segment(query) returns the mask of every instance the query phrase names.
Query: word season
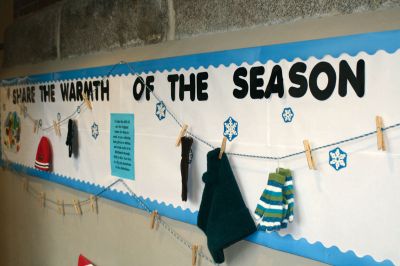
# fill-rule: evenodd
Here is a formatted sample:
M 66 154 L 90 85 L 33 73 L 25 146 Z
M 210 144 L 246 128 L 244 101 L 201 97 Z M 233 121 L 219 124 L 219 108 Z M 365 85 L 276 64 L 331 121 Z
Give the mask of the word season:
M 356 75 L 352 70 L 347 61 L 343 60 L 339 63 L 338 77 L 335 69 L 330 63 L 322 61 L 318 63 L 312 68 L 308 78 L 305 75 L 308 66 L 302 62 L 294 63 L 290 68 L 288 76 L 291 82 L 294 86 L 289 87 L 288 93 L 291 97 L 298 98 L 303 97 L 309 88 L 311 93 L 315 99 L 322 101 L 327 100 L 333 93 L 338 79 L 338 94 L 342 97 L 346 97 L 348 83 L 350 83 L 356 94 L 360 98 L 364 96 L 365 90 L 365 64 L 364 60 L 358 60 L 356 67 Z M 234 98 L 243 99 L 250 93 L 250 98 L 255 99 L 269 98 L 273 93 L 277 93 L 281 99 L 284 95 L 284 82 L 281 65 L 275 65 L 272 69 L 266 86 L 264 91 L 264 82 L 265 66 L 257 66 L 251 67 L 249 71 L 244 67 L 240 67 L 234 71 L 233 82 L 237 86 L 233 91 Z M 322 73 L 328 78 L 325 86 L 319 84 L 318 79 Z

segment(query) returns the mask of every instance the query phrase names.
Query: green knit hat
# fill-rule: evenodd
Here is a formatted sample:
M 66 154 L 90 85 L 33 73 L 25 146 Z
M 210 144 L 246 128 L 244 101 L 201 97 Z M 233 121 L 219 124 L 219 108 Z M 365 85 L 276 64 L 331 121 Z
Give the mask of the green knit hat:
M 223 249 L 241 240 L 256 231 L 256 226 L 244 202 L 227 157 L 224 152 L 222 159 L 218 159 L 220 149 L 217 148 L 207 154 L 207 172 L 204 173 L 202 178 L 205 183 L 202 199 L 198 216 L 198 225 L 206 235 L 208 247 L 213 258 L 216 263 L 224 263 L 224 258 Z

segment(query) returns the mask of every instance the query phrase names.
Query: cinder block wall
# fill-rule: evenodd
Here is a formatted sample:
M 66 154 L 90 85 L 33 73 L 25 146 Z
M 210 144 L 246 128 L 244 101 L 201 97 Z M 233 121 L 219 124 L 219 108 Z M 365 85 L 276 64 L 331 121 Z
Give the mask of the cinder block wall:
M 41 11 L 18 19 L 7 29 L 5 37 L 5 55 L 4 66 L 7 67 L 30 63 L 36 63 L 51 60 L 67 58 L 104 51 L 161 43 L 171 40 L 178 40 L 208 34 L 236 31 L 261 26 L 291 23 L 308 18 L 317 18 L 337 16 L 345 14 L 364 13 L 377 10 L 387 10 L 400 6 L 400 0 L 310 0 L 304 1 L 282 0 L 131 0 L 67 0 L 51 6 Z

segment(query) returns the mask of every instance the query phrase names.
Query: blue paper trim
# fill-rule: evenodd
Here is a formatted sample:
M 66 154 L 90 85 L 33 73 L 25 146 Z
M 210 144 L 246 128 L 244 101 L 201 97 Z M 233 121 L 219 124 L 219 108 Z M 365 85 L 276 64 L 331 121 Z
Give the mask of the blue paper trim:
M 375 261 L 372 256 L 367 255 L 363 257 L 358 257 L 353 251 L 341 252 L 338 247 L 334 246 L 327 248 L 319 241 L 313 244 L 309 243 L 306 239 L 302 238 L 297 240 L 290 235 L 281 236 L 277 233 L 267 233 L 258 231 L 246 238 L 246 240 L 263 246 L 301 256 L 325 263 L 341 266 L 356 265 L 369 265 L 392 266 L 395 264 L 388 259 L 381 262 Z M 11 162 L 10 166 L 13 170 L 37 177 L 42 179 L 76 189 L 89 194 L 96 194 L 104 189 L 104 187 L 97 185 L 63 176 L 50 172 L 46 172 Z M 163 202 L 159 203 L 140 196 L 138 197 L 152 210 L 157 210 L 160 215 L 173 219 L 194 225 L 197 225 L 197 218 L 198 212 L 192 212 L 188 209 L 185 210 L 180 207 L 175 207 L 171 204 L 167 205 Z M 119 192 L 115 190 L 107 190 L 100 196 L 138 209 L 143 209 L 134 198 L 127 193 Z M 1 165 L 4 164 L 3 160 L 0 160 Z
M 319 59 L 327 55 L 336 58 L 343 54 L 354 56 L 360 52 L 364 52 L 371 55 L 375 53 L 379 50 L 383 50 L 389 53 L 393 53 L 399 48 L 400 38 L 400 30 L 387 31 L 359 34 L 321 39 L 279 44 L 257 47 L 221 51 L 174 57 L 129 63 L 131 68 L 137 73 L 163 71 L 167 71 L 183 69 L 187 70 L 191 67 L 196 69 L 200 67 L 208 68 L 210 66 L 218 67 L 220 65 L 228 66 L 232 64 L 240 65 L 245 62 L 249 64 L 253 64 L 258 61 L 265 64 L 268 60 L 278 62 L 283 59 L 291 61 L 299 57 L 302 61 L 312 57 Z M 123 64 L 105 66 L 58 72 L 34 75 L 27 77 L 27 83 L 39 83 L 64 80 L 103 77 L 108 75 L 112 70 L 112 76 L 126 75 L 131 72 L 128 66 Z M 8 85 L 17 83 L 17 78 L 3 80 L 3 84 Z
M 160 71 L 167 71 L 202 67 L 207 68 L 211 66 L 217 67 L 221 65 L 228 66 L 232 64 L 240 65 L 244 63 L 253 64 L 257 62 L 265 63 L 269 60 L 277 62 L 283 59 L 291 61 L 297 58 L 304 60 L 313 57 L 320 59 L 327 55 L 336 58 L 343 54 L 354 56 L 361 52 L 371 55 L 382 49 L 388 53 L 395 53 L 400 48 L 400 30 L 388 31 L 337 37 L 257 47 L 214 52 L 183 56 L 129 63 L 131 68 L 137 73 L 144 73 Z M 295 240 L 290 234 L 283 237 L 276 233 L 257 232 L 247 238 L 247 240 L 264 246 L 309 258 L 326 263 L 337 265 L 394 265 L 393 261 L 387 260 L 378 263 L 370 256 L 359 257 L 352 251 L 342 252 L 335 246 L 328 248 L 324 247 L 321 242 L 311 244 L 304 239 Z M 112 76 L 126 75 L 131 72 L 129 67 L 124 64 L 112 65 L 28 76 L 26 79 L 18 79 L 18 78 L 2 80 L 1 84 L 10 85 L 15 84 L 22 80 L 26 83 L 41 83 L 54 81 L 89 78 L 104 77 L 112 71 Z M 96 195 L 103 187 L 56 174 L 41 171 L 16 164 L 11 164 L 15 170 L 88 193 Z M 160 203 L 140 197 L 152 209 L 157 209 L 161 215 L 195 225 L 197 220 L 197 212 L 193 213 L 189 209 L 184 210 L 180 207 L 176 208 L 171 204 Z M 135 200 L 126 193 L 114 191 L 107 191 L 101 196 L 136 208 L 141 208 Z

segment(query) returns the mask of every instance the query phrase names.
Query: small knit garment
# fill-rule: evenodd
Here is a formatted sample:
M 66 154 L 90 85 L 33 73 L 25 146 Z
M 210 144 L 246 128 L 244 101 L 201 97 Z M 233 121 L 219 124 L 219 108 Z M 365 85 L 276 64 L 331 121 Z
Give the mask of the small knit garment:
M 294 219 L 294 199 L 293 180 L 291 171 L 287 169 L 279 168 L 277 173 L 270 173 L 267 185 L 262 194 L 256 208 L 255 213 L 257 217 L 261 220 L 258 226 L 258 231 L 276 231 L 287 227 L 288 222 L 292 222 Z
M 66 144 L 68 147 L 68 151 L 69 157 L 71 157 L 73 153 L 73 145 L 75 129 L 75 122 L 71 119 L 69 119 L 68 124 L 68 131 L 67 135 Z
M 182 190 L 181 197 L 182 201 L 187 201 L 187 196 L 188 192 L 187 185 L 188 187 L 189 169 L 189 155 L 193 142 L 193 138 L 184 136 L 181 139 L 182 152 L 181 153 L 181 161 L 180 165 L 182 182 Z
M 50 171 L 52 166 L 52 150 L 50 142 L 48 138 L 44 136 L 43 136 L 40 141 L 38 147 L 36 155 L 35 164 L 35 168 L 44 171 Z

